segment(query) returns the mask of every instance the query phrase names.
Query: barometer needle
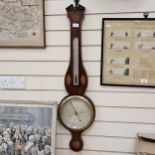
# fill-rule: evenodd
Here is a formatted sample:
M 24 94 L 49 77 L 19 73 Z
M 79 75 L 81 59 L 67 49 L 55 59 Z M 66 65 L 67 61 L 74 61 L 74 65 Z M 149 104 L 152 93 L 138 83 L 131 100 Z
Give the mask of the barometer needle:
M 78 117 L 79 121 L 82 121 L 80 117 L 78 112 L 76 110 L 71 101 L 71 105 L 73 109 L 76 116 Z

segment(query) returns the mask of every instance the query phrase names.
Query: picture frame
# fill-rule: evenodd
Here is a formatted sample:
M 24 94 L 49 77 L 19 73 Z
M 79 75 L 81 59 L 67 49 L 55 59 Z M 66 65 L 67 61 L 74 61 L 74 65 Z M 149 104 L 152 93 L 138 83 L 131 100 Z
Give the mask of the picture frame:
M 45 26 L 44 11 L 45 13 L 44 6 L 44 0 L 4 0 L 0 1 L 0 15 L 1 13 L 0 20 L 0 48 L 45 48 L 46 44 L 45 37 Z
M 56 102 L 32 101 L 15 101 L 12 100 L 8 101 L 0 101 L 0 144 L 1 148 L 4 147 L 0 150 L 0 154 L 6 153 L 7 154 L 18 154 L 22 155 L 29 154 L 33 155 L 37 154 L 46 155 L 55 155 L 55 144 L 56 130 L 57 108 L 57 104 Z
M 155 87 L 155 57 L 155 18 L 102 18 L 102 32 L 101 55 L 101 70 L 100 83 L 101 85 L 122 86 L 145 87 Z

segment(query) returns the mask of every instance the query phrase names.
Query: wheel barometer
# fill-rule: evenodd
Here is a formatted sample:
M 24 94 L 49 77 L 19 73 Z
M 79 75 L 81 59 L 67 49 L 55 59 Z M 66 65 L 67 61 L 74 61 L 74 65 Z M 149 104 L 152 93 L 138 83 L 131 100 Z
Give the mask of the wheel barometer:
M 82 62 L 81 45 L 81 29 L 82 21 L 84 17 L 85 7 L 79 4 L 79 0 L 75 0 L 75 6 L 71 5 L 70 6 L 66 8 L 68 15 L 69 20 L 70 18 L 71 35 L 70 50 L 71 48 L 70 57 L 70 61 L 68 69 L 65 76 L 65 88 L 69 95 L 63 98 L 59 105 L 58 110 L 58 116 L 60 121 L 64 127 L 68 129 L 71 133 L 72 137 L 70 143 L 70 148 L 74 151 L 80 151 L 83 147 L 83 141 L 81 137 L 83 131 L 84 131 L 93 123 L 95 116 L 95 108 L 93 102 L 86 96 L 84 94 L 86 90 L 88 82 L 88 80 L 86 72 Z

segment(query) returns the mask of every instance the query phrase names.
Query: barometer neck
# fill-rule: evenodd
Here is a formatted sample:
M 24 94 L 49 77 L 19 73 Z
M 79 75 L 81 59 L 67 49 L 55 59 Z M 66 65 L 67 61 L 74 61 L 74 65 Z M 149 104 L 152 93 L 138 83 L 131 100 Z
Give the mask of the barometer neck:
M 87 85 L 87 76 L 84 67 L 83 68 L 81 49 L 81 27 L 84 16 L 85 9 L 86 8 L 79 4 L 74 5 L 76 6 L 70 5 L 70 6 L 66 8 L 68 17 L 70 20 L 70 62 L 68 70 L 66 74 L 65 83 L 66 89 L 70 95 L 76 94 L 81 95 L 85 92 Z

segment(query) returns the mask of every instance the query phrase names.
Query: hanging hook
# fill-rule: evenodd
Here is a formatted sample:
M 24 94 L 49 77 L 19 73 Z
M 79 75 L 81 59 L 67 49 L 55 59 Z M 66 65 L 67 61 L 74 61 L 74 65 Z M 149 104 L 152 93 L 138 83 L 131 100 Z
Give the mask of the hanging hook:
M 149 15 L 149 12 L 144 12 L 143 15 L 145 19 L 147 19 Z

